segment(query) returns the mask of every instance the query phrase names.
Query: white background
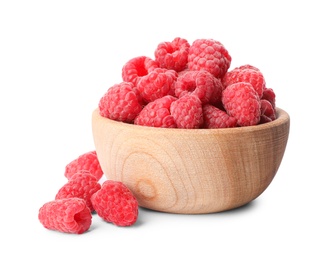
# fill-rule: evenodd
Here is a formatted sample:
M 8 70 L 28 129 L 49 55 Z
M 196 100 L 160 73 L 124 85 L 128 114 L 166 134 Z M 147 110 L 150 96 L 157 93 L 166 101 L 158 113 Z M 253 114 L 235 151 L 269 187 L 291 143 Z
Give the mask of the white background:
M 244 259 L 333 259 L 332 244 L 333 219 L 332 208 L 333 189 L 332 174 L 332 68 L 333 52 L 332 29 L 333 19 L 329 1 L 173 1 L 125 1 L 13 1 L 0 1 L 0 92 L 1 206 L 1 254 L 8 259 L 17 259 L 20 255 L 33 259 L 114 259 L 121 254 L 123 259 Z M 38 209 L 53 197 L 66 180 L 63 174 L 65 165 L 79 155 L 94 149 L 91 128 L 91 113 L 108 87 L 121 81 L 121 67 L 128 59 L 141 55 L 152 56 L 157 43 L 174 40 L 175 36 L 185 38 L 190 42 L 198 38 L 213 38 L 223 43 L 233 58 L 231 67 L 247 64 L 257 66 L 264 74 L 268 86 L 274 89 L 277 96 L 277 105 L 287 111 L 291 118 L 290 136 L 285 155 L 277 174 L 270 186 L 258 199 L 239 209 L 208 215 L 181 215 L 161 213 L 140 209 L 138 222 L 134 226 L 122 228 L 103 222 L 95 215 L 89 232 L 81 235 L 72 235 L 46 230 L 38 221 Z

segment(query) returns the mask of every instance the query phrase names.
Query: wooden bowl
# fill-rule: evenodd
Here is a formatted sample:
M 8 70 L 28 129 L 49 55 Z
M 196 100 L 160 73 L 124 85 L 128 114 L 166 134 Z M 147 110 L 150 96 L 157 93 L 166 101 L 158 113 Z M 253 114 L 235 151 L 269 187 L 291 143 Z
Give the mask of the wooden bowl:
M 158 211 L 173 213 L 193 214 L 210 213 L 228 210 L 244 205 L 258 197 L 269 185 L 277 172 L 283 157 L 289 136 L 290 118 L 287 112 L 277 107 L 277 119 L 272 122 L 255 126 L 219 129 L 170 129 L 141 126 L 114 121 L 100 116 L 97 108 L 92 115 L 92 127 L 95 146 L 98 157 L 106 178 L 121 181 L 129 187 L 137 198 L 140 206 Z

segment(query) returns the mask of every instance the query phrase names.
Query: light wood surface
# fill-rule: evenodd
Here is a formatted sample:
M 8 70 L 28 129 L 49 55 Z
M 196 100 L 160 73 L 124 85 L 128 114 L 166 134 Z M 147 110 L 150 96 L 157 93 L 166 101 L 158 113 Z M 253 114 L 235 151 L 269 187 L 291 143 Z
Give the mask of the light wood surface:
M 97 108 L 92 115 L 92 129 L 95 146 L 98 157 L 106 178 L 124 182 L 132 191 L 139 201 L 140 206 L 154 210 L 173 213 L 194 214 L 218 212 L 241 206 L 255 199 L 268 187 L 278 170 L 286 148 L 289 133 L 290 119 L 288 113 L 277 107 L 278 117 L 275 121 L 257 126 L 222 129 L 168 129 L 138 126 L 114 121 L 101 117 Z

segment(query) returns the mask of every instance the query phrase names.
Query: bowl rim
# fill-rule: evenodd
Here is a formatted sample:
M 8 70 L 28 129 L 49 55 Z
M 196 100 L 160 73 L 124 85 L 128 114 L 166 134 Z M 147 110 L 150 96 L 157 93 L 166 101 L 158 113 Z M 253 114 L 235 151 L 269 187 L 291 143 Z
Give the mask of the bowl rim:
M 156 131 L 166 132 L 173 133 L 171 132 L 178 133 L 182 133 L 187 132 L 185 133 L 200 134 L 212 134 L 223 133 L 228 134 L 238 132 L 244 132 L 261 131 L 266 129 L 270 129 L 290 122 L 290 117 L 288 113 L 284 110 L 282 108 L 276 107 L 276 115 L 277 115 L 276 119 L 270 122 L 265 123 L 252 126 L 247 126 L 227 128 L 212 128 L 208 129 L 204 128 L 194 129 L 172 128 L 168 128 L 156 127 L 137 125 L 120 121 L 118 121 L 101 116 L 99 112 L 99 108 L 95 108 L 93 111 L 93 118 L 96 117 L 108 124 L 111 124 L 116 126 L 130 129 L 131 127 L 133 130 Z

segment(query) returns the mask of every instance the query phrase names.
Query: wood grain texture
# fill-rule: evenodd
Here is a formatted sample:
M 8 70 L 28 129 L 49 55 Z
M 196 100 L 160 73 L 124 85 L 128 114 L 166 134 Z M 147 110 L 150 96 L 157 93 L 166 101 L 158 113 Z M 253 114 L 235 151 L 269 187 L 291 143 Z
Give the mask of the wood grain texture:
M 255 199 L 268 187 L 278 170 L 286 148 L 289 133 L 290 121 L 288 113 L 277 107 L 278 116 L 275 121 L 257 126 L 222 129 L 168 129 L 138 126 L 114 121 L 101 117 L 97 108 L 92 115 L 92 130 L 96 151 L 102 168 L 107 178 L 124 182 L 132 191 L 138 199 L 140 206 L 154 210 L 173 213 L 196 214 L 217 212 L 239 207 Z

